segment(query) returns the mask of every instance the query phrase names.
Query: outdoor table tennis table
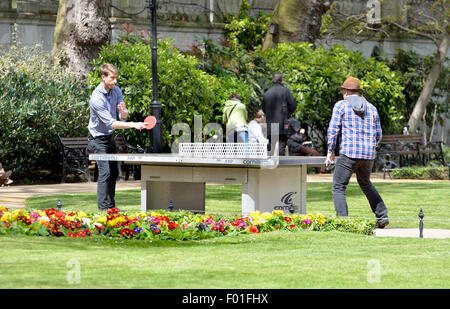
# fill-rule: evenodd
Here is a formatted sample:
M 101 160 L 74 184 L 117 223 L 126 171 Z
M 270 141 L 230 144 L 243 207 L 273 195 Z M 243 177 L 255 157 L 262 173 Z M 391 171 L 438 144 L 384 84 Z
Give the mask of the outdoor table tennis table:
M 205 183 L 226 185 L 233 184 L 242 184 L 242 215 L 247 215 L 254 211 L 269 212 L 276 210 L 282 210 L 286 213 L 306 214 L 307 178 L 307 167 L 319 167 L 324 165 L 325 157 L 282 156 L 278 157 L 254 158 L 209 158 L 185 157 L 169 153 L 167 154 L 90 154 L 89 159 L 94 160 L 118 161 L 126 164 L 141 165 L 141 212 L 152 210 L 161 209 L 167 210 L 171 202 L 174 210 L 187 210 L 200 213 L 205 213 Z

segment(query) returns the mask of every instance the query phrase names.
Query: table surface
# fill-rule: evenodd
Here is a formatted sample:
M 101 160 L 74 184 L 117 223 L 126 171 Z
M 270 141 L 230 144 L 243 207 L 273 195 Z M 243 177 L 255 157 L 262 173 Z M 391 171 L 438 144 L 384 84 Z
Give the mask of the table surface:
M 317 156 L 313 157 L 307 156 L 287 156 L 259 158 L 223 158 L 201 157 L 192 157 L 180 156 L 176 154 L 167 153 L 165 154 L 90 154 L 88 159 L 99 161 L 118 161 L 131 164 L 150 165 L 192 166 L 205 166 L 228 167 L 272 168 L 278 166 L 283 167 L 305 165 L 315 167 L 323 166 L 326 158 L 325 156 Z

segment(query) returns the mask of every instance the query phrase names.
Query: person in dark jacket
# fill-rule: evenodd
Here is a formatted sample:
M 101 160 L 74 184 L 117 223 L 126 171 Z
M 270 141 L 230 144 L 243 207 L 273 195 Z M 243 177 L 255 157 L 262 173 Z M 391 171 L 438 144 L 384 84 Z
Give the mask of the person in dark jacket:
M 320 156 L 318 152 L 314 149 L 303 144 L 307 139 L 306 135 L 306 131 L 305 127 L 302 127 L 299 121 L 296 118 L 292 117 L 289 120 L 289 125 L 287 133 L 288 137 L 287 143 L 288 147 L 289 155 L 298 156 Z
M 279 156 L 285 155 L 285 151 L 287 140 L 287 121 L 292 113 L 296 110 L 297 104 L 290 90 L 282 85 L 282 73 L 276 72 L 273 76 L 273 85 L 264 95 L 262 102 L 262 108 L 266 116 L 268 137 L 272 144 L 274 139 L 279 139 Z M 278 134 L 275 134 L 273 125 L 278 124 Z M 286 123 L 286 129 L 284 128 Z
M 299 121 L 296 118 L 292 117 L 289 119 L 288 136 L 288 142 L 287 140 L 289 155 L 292 156 L 321 156 L 315 149 L 308 145 L 306 145 L 307 140 L 307 136 L 306 127 L 301 125 Z M 321 167 L 316 169 L 317 173 L 321 173 L 325 172 L 325 168 Z

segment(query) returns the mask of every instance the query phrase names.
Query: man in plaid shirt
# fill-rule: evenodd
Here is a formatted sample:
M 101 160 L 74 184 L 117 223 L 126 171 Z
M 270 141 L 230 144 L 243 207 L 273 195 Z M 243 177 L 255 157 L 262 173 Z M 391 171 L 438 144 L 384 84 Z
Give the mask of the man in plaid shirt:
M 359 79 L 349 76 L 341 87 L 344 99 L 337 102 L 334 106 L 331 119 L 328 130 L 328 151 L 325 166 L 333 165 L 335 160 L 334 153 L 337 139 L 340 135 L 340 142 L 339 157 L 335 165 L 332 188 L 333 200 L 335 207 L 338 216 L 348 216 L 348 209 L 345 192 L 348 184 L 353 172 L 356 173 L 358 183 L 368 200 L 372 210 L 377 218 L 377 228 L 384 228 L 389 222 L 387 214 L 387 209 L 382 199 L 369 179 L 375 156 L 375 148 L 381 139 L 382 133 L 379 116 L 377 109 L 363 97 L 359 95 L 362 90 L 359 85 Z

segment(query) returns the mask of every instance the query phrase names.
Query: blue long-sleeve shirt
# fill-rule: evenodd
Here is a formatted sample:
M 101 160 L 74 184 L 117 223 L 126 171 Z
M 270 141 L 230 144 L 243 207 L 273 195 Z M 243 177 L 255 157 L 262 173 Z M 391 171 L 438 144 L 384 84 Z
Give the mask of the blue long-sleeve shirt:
M 366 101 L 365 112 L 363 116 L 358 115 L 353 109 L 350 101 L 344 99 L 336 103 L 333 109 L 331 121 L 330 121 L 327 134 L 328 140 L 328 153 L 334 152 L 337 138 L 341 133 L 340 149 L 339 153 L 350 158 L 359 159 L 366 159 L 373 160 L 375 157 L 375 149 L 377 142 L 382 138 L 382 131 L 378 112 L 375 106 Z
M 89 104 L 90 106 L 90 118 L 88 128 L 90 134 L 94 137 L 104 136 L 112 134 L 114 130 L 113 131 L 112 123 L 117 120 L 117 114 L 119 114 L 119 118 L 121 121 L 125 121 L 118 112 L 117 105 L 123 102 L 122 92 L 118 86 L 116 86 L 108 92 L 104 88 L 101 82 L 92 93 Z

